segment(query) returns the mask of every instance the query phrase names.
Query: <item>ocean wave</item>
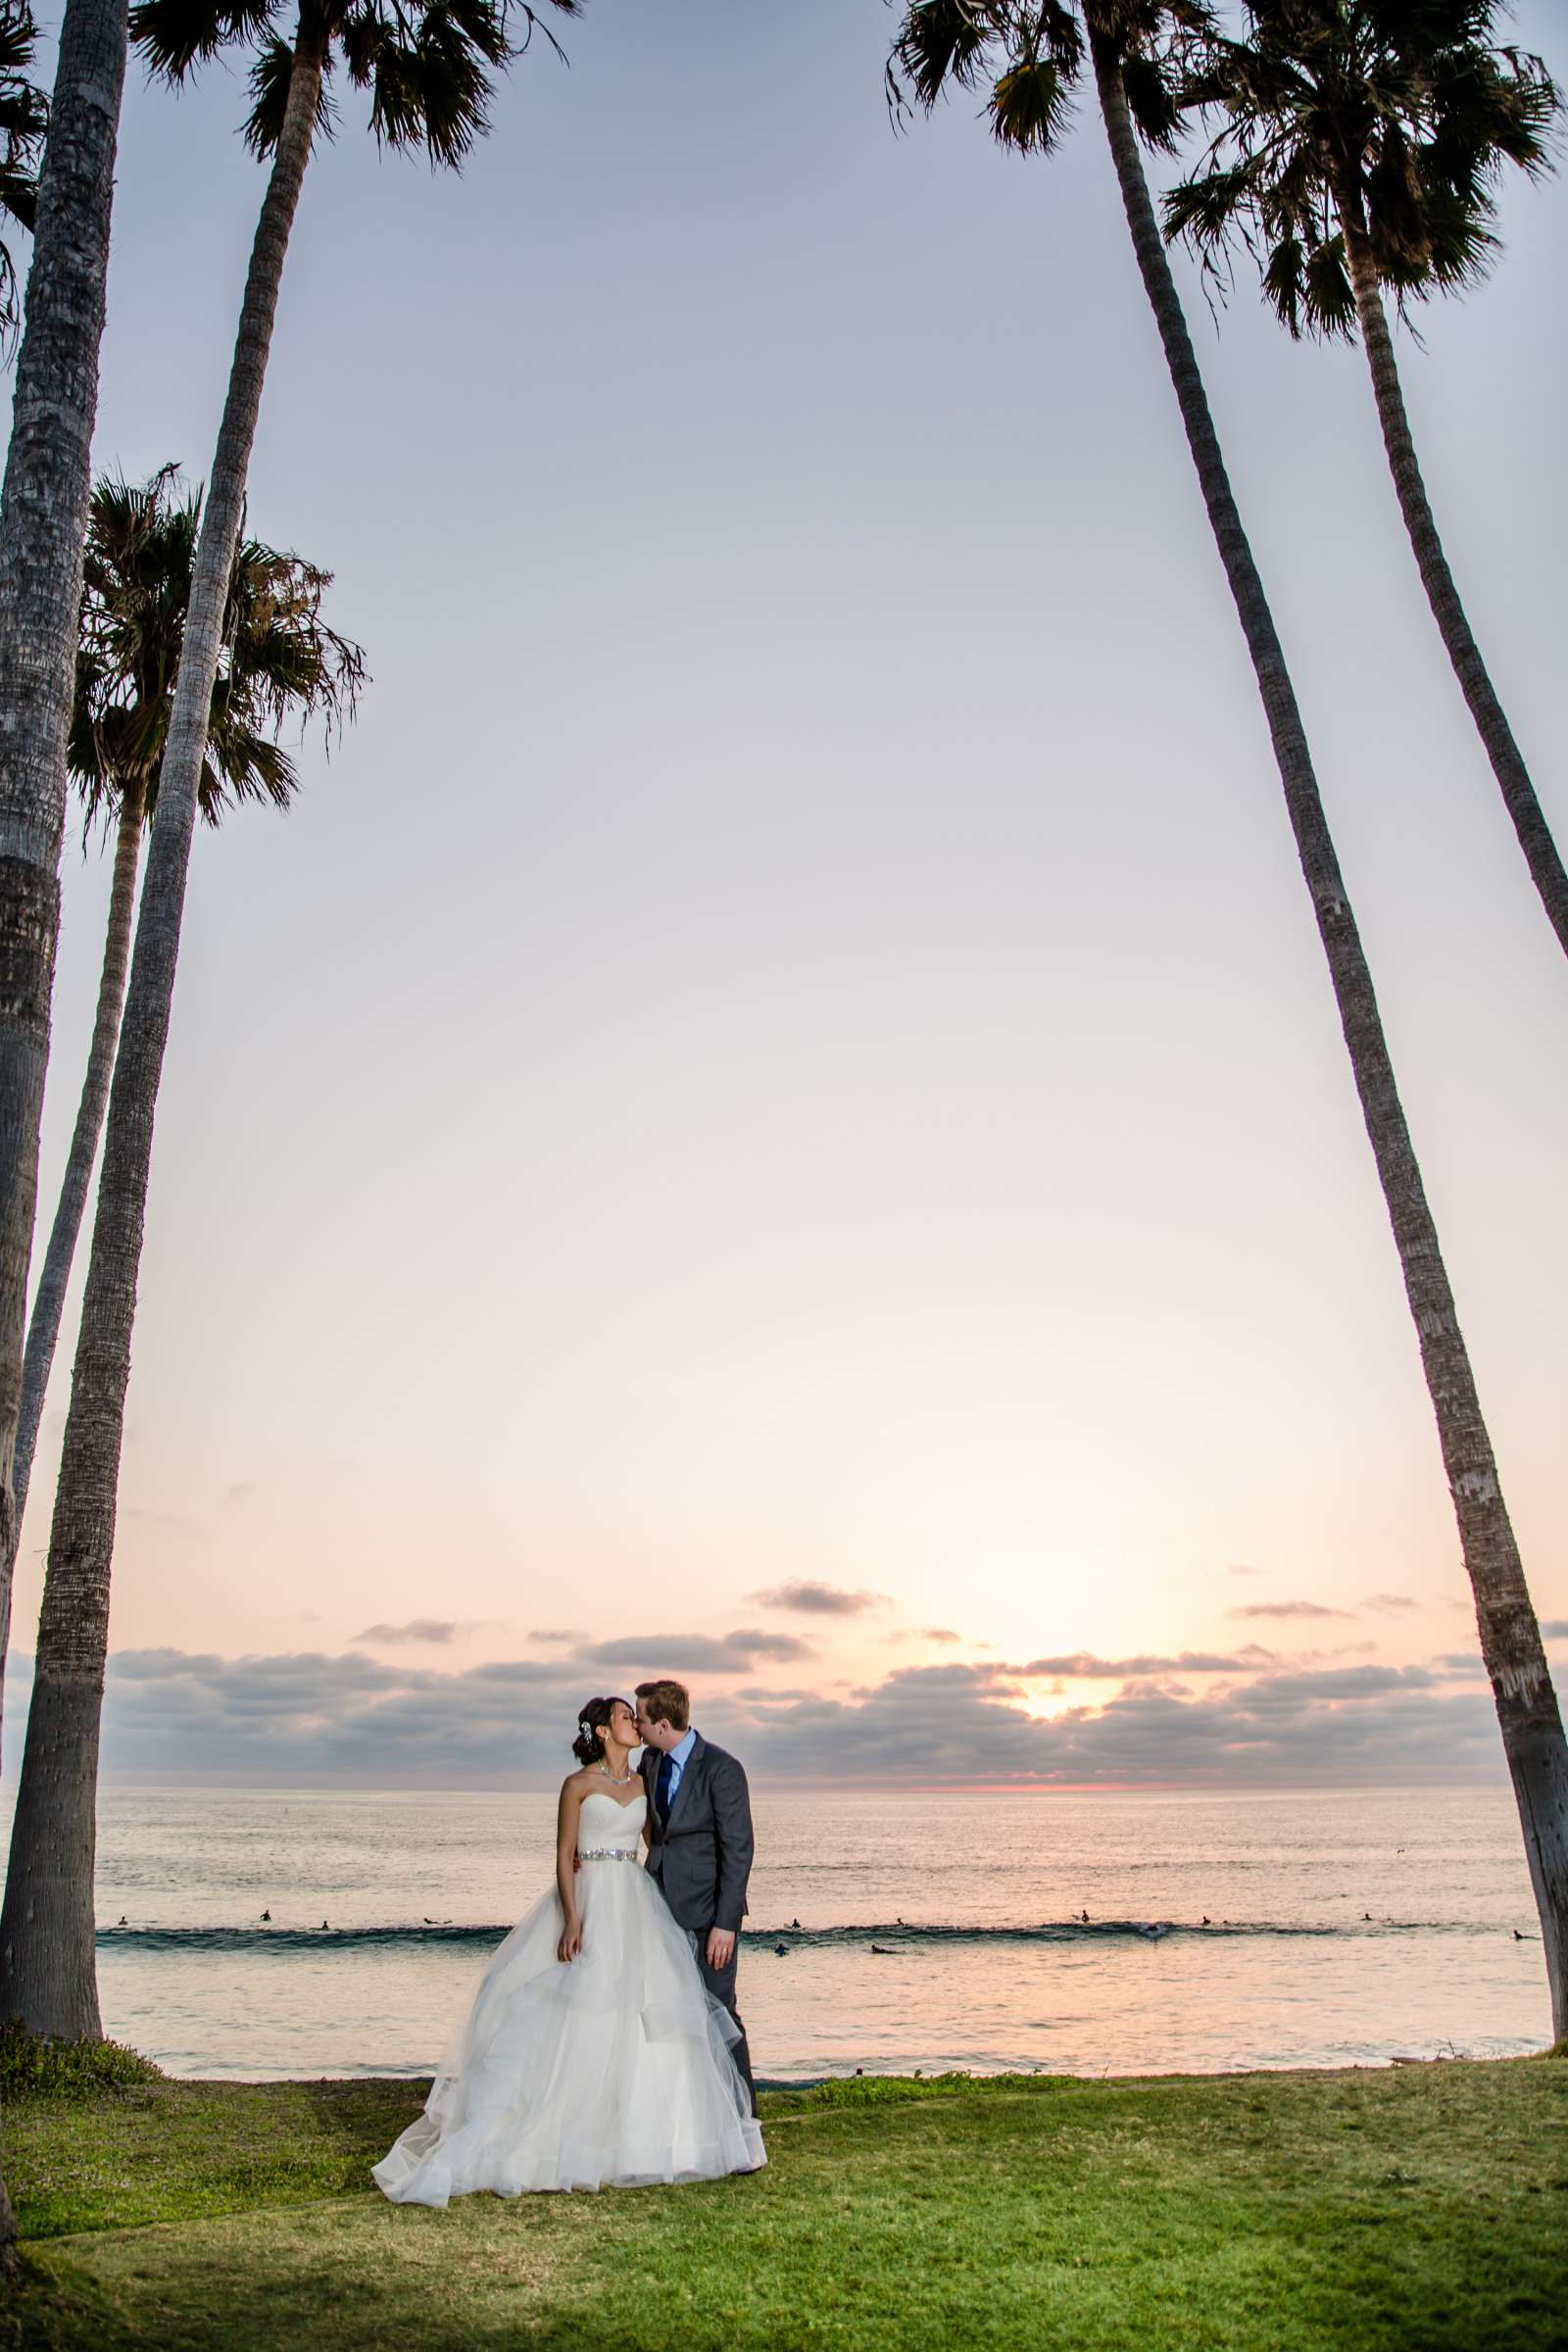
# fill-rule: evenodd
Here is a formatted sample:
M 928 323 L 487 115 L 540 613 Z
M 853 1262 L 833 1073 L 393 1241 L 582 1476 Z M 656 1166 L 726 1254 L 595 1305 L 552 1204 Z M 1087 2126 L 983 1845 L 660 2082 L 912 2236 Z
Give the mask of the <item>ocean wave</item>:
M 1469 1923 L 1387 1919 L 1337 1924 L 1200 1920 L 1070 1920 L 1011 1925 L 892 1923 L 746 1929 L 743 1943 L 779 1954 L 860 1947 L 879 1955 L 950 1945 L 1092 1945 L 1099 1942 L 1374 1937 L 1425 1934 L 1495 1934 L 1497 1930 Z M 478 1951 L 494 1947 L 510 1931 L 509 1926 L 429 1922 L 318 1928 L 124 1925 L 99 1927 L 96 1937 L 99 1948 L 136 1952 L 240 1953 L 454 1947 Z

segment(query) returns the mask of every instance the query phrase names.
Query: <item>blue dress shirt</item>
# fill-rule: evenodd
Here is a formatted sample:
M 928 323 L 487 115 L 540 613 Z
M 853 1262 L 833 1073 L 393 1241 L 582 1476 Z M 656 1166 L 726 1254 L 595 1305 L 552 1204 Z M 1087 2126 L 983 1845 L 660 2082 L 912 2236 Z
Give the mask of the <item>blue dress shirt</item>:
M 672 1809 L 686 1765 L 692 1753 L 697 1736 L 694 1728 L 689 1728 L 682 1739 L 672 1750 L 667 1751 L 662 1762 L 659 1778 L 662 1811 L 666 1816 Z

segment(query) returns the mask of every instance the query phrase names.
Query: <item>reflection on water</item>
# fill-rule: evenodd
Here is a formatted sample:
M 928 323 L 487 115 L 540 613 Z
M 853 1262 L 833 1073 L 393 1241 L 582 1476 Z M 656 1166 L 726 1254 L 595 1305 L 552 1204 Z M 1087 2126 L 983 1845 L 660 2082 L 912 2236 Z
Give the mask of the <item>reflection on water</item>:
M 759 2074 L 779 2080 L 849 2071 L 1019 2067 L 1095 2074 L 1355 2063 L 1450 2050 L 1490 2056 L 1541 2047 L 1550 2035 L 1544 1969 L 1513 1806 L 1507 1790 L 1241 1795 L 761 1794 L 742 1995 Z M 481 1964 L 487 1937 L 452 1930 L 503 1929 L 533 1900 L 552 1871 L 554 1799 L 538 1795 L 120 1791 L 103 1798 L 99 1859 L 100 1970 L 106 2028 L 180 2073 L 269 2076 L 428 2071 Z

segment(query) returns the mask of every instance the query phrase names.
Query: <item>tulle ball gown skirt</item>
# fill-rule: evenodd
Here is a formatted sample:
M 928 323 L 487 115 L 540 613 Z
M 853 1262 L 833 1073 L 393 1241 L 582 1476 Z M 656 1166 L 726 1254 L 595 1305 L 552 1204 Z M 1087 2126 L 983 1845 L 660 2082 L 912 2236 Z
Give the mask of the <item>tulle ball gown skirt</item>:
M 739 2031 L 702 1983 L 691 1944 L 637 1859 L 584 1861 L 577 1880 L 583 1950 L 570 1964 L 555 1957 L 564 1914 L 554 1887 L 502 1942 L 485 1971 L 468 2016 L 449 2045 L 423 2114 L 402 2135 L 371 2175 L 390 2200 L 438 2207 L 474 2190 L 505 2194 L 692 2181 L 759 2169 L 766 2159 L 745 2085 L 730 2054 Z

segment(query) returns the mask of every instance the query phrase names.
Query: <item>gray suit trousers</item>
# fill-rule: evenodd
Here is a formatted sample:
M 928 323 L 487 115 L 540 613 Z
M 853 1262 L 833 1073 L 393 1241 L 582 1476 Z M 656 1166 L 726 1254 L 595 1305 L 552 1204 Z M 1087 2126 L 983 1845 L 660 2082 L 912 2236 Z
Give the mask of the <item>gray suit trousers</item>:
M 741 2033 L 741 2039 L 733 2046 L 732 2054 L 750 2095 L 752 2112 L 755 2117 L 758 2112 L 756 2091 L 747 2037 L 737 2007 L 738 1941 L 727 1966 L 721 1970 L 714 1969 L 707 1962 L 706 1937 L 700 1937 L 698 1949 L 699 1964 L 706 1986 L 728 2012 Z

